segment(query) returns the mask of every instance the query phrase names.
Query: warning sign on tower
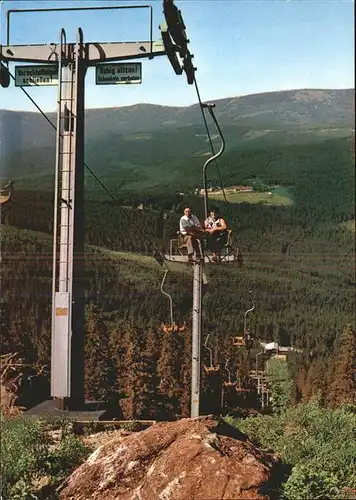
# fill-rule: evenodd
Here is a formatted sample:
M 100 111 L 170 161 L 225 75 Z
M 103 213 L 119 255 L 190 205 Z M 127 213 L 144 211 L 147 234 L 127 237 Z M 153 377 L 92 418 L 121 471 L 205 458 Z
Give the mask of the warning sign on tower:
M 115 64 L 100 64 L 96 65 L 96 84 L 121 84 L 142 83 L 142 63 L 117 63 Z
M 58 85 L 58 65 L 31 65 L 29 66 L 15 66 L 15 86 L 43 86 Z

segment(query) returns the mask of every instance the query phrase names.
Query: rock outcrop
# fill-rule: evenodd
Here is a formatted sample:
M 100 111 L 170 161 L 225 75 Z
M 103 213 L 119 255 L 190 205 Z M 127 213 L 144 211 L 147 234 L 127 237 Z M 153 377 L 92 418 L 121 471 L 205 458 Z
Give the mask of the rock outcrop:
M 245 436 L 223 422 L 219 422 L 209 417 L 195 419 L 183 419 L 176 422 L 158 423 L 144 431 L 122 436 L 117 434 L 113 439 L 99 447 L 69 478 L 59 496 L 60 500 L 114 500 L 179 500 L 268 499 L 269 495 L 263 492 L 279 459 L 274 455 L 260 451 Z

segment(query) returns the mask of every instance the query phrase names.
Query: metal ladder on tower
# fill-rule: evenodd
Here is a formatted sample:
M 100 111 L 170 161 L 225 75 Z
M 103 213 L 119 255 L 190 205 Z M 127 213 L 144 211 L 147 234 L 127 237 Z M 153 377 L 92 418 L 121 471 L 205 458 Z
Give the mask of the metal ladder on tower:
M 54 303 L 52 320 L 53 324 L 52 383 L 51 392 L 54 397 L 60 399 L 70 397 L 70 372 L 72 321 L 73 255 L 74 245 L 74 210 L 76 147 L 75 143 L 76 129 L 76 97 L 77 73 L 75 69 L 77 60 L 69 59 L 69 54 L 73 49 L 74 44 L 67 44 L 65 30 L 62 28 L 60 36 L 60 54 L 58 58 L 58 77 L 57 118 L 55 196 L 53 274 L 53 293 Z M 76 47 L 78 53 L 78 43 Z M 74 68 L 69 66 L 74 64 Z

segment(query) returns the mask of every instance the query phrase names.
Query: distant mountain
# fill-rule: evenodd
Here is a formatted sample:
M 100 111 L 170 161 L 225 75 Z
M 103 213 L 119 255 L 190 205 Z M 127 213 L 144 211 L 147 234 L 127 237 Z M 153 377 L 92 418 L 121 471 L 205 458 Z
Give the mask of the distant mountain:
M 353 89 L 341 90 L 312 90 L 306 89 L 255 94 L 239 97 L 221 99 L 216 101 L 216 115 L 221 126 L 242 126 L 254 129 L 280 129 L 300 127 L 347 126 L 354 124 L 355 104 Z M 96 140 L 109 134 L 115 135 L 163 131 L 202 124 L 202 118 L 198 104 L 187 107 L 172 107 L 147 104 L 139 104 L 117 108 L 90 109 L 86 111 L 86 142 Z M 2 157 L 15 150 L 50 146 L 54 145 L 54 131 L 39 113 L 0 110 L 0 132 Z M 48 117 L 56 124 L 56 113 L 49 113 Z
M 158 184 L 169 185 L 175 175 L 179 181 L 183 166 L 185 172 L 201 171 L 201 164 L 210 150 L 199 106 L 173 107 L 143 104 L 117 108 L 91 109 L 86 111 L 86 160 L 100 176 L 116 181 L 117 185 L 135 184 L 139 189 Z M 300 90 L 273 92 L 216 100 L 215 113 L 223 130 L 226 141 L 225 161 L 233 164 L 237 154 L 244 150 L 267 149 L 280 146 L 314 143 L 330 139 L 350 137 L 354 126 L 354 91 L 350 90 Z M 53 129 L 39 113 L 19 112 L 0 110 L 0 141 L 1 177 L 5 179 L 12 178 L 19 182 L 52 185 L 54 176 L 55 146 L 55 134 Z M 56 113 L 51 113 L 47 115 L 56 125 Z M 213 136 L 216 132 L 213 124 L 211 129 Z

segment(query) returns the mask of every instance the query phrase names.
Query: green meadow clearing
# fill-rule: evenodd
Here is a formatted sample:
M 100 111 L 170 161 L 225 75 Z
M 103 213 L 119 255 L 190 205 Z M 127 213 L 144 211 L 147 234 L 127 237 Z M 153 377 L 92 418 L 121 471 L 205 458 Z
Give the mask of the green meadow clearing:
M 287 188 L 278 188 L 270 192 L 271 194 L 267 192 L 236 192 L 230 187 L 225 188 L 226 197 L 228 202 L 233 203 L 250 203 L 254 204 L 261 203 L 269 205 L 293 205 L 294 203 L 292 196 L 289 192 Z M 219 200 L 224 200 L 224 194 L 220 191 L 216 192 L 209 193 L 209 198 Z

